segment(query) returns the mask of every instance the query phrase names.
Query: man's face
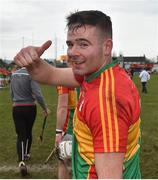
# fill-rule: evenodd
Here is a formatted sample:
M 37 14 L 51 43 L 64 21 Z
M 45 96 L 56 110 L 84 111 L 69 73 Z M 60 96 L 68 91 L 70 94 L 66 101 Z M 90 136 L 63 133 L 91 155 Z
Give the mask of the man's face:
M 96 71 L 103 65 L 105 61 L 104 49 L 104 40 L 100 38 L 99 33 L 99 32 L 96 27 L 88 25 L 86 25 L 86 26 L 78 28 L 76 31 L 76 29 L 73 31 L 70 29 L 67 34 L 67 40 L 66 42 L 68 47 L 67 51 L 68 59 L 69 63 L 71 63 L 74 73 L 80 75 L 88 75 Z

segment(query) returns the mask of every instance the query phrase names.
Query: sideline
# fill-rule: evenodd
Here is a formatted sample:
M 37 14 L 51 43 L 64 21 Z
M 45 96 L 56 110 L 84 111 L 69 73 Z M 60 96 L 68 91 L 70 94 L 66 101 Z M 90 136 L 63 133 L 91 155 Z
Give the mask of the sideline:
M 48 165 L 43 165 L 39 164 L 29 165 L 28 163 L 27 167 L 29 172 L 39 172 L 44 170 L 45 171 L 49 172 L 53 170 L 55 168 L 51 166 L 47 164 Z M 0 173 L 3 172 L 9 172 L 10 171 L 19 172 L 19 167 L 14 165 L 8 165 L 10 166 L 5 165 L 4 166 L 0 166 Z

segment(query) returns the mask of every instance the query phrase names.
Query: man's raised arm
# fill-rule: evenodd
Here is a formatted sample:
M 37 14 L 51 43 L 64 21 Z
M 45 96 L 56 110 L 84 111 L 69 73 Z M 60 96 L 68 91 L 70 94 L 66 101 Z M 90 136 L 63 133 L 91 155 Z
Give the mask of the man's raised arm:
M 33 46 L 29 46 L 20 50 L 20 52 L 14 57 L 14 61 L 18 66 L 22 67 L 26 67 L 32 78 L 37 81 L 41 83 L 52 85 L 57 85 L 72 86 L 74 87 L 79 85 L 74 76 L 73 72 L 71 68 L 56 68 L 52 66 L 42 59 L 39 57 L 51 46 L 52 42 L 49 40 L 50 41 L 46 41 L 42 46 L 38 47 Z

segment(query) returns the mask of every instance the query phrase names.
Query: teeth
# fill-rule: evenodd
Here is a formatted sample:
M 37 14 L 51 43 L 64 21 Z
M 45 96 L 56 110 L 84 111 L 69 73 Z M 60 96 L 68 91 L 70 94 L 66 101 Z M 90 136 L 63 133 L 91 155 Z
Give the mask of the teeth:
M 79 62 L 75 62 L 75 64 L 82 64 Z
M 77 65 L 82 64 L 82 62 L 72 62 L 72 64 Z

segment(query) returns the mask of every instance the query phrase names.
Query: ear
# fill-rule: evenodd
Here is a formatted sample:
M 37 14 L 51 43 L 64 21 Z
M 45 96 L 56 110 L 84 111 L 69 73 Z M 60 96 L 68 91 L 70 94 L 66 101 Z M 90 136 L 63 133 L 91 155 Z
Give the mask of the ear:
M 111 55 L 112 50 L 113 46 L 113 42 L 112 39 L 107 39 L 106 41 L 105 39 L 104 48 L 105 48 L 104 51 L 104 55 L 107 56 Z

